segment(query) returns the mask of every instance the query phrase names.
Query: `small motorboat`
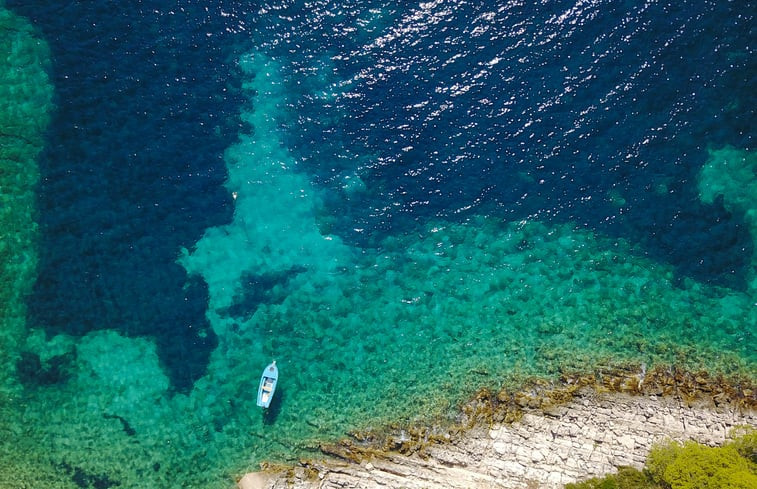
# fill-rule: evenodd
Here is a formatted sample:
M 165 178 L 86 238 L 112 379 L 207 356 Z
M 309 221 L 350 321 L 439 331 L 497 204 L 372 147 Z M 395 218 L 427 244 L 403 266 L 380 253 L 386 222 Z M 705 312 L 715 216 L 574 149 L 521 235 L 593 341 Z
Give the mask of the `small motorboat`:
M 276 388 L 278 377 L 278 369 L 276 365 L 276 361 L 274 361 L 265 368 L 261 377 L 257 399 L 257 405 L 264 408 L 268 408 L 270 404 Z

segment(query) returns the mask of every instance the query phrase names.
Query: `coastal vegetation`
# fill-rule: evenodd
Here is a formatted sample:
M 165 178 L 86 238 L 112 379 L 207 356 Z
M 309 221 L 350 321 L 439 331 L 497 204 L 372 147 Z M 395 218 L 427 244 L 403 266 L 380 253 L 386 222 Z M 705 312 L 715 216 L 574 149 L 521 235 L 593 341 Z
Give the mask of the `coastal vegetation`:
M 594 478 L 578 483 L 566 484 L 565 489 L 746 489 L 757 487 L 757 430 L 747 428 L 730 442 L 720 447 L 710 447 L 691 441 L 683 443 L 672 441 L 659 444 L 652 449 L 643 470 L 627 467 L 620 468 L 616 474 L 611 474 L 603 478 Z

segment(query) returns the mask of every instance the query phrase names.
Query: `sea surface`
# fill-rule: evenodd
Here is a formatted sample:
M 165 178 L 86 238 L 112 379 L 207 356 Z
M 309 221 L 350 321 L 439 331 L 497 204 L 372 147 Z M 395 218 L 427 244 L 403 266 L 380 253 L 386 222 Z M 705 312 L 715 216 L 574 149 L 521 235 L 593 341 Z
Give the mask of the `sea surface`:
M 265 461 L 284 462 L 317 455 L 319 444 L 356 431 L 406 423 L 442 424 L 455 420 L 458 405 L 480 388 L 515 388 L 529 378 L 556 379 L 563 373 L 626 365 L 675 367 L 757 379 L 757 157 L 754 151 L 757 75 L 755 3 L 747 1 L 516 0 L 397 2 L 363 0 L 263 1 L 36 1 L 0 0 L 0 378 L 0 488 L 232 488 L 236 477 Z M 281 377 L 272 407 L 264 413 L 254 402 L 261 371 L 276 359 Z

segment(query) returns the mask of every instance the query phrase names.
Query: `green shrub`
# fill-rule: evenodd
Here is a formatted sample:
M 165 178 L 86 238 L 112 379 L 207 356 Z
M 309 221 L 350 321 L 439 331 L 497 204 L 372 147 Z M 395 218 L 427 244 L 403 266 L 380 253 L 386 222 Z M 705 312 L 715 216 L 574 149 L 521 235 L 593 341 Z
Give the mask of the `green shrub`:
M 757 464 L 757 430 L 748 426 L 744 426 L 735 429 L 731 434 L 737 437 L 728 445 L 733 446 L 739 453 L 743 457 L 749 460 L 753 464 Z M 757 472 L 753 465 L 752 472 Z
M 650 452 L 644 472 L 628 467 L 622 468 L 615 474 L 566 485 L 567 489 L 757 489 L 757 430 L 745 426 L 736 432 L 736 438 L 722 447 L 716 448 L 709 447 L 690 441 L 683 444 L 671 441 L 656 445 Z
M 647 474 L 631 467 L 621 467 L 617 474 L 611 474 L 603 478 L 595 478 L 577 483 L 567 484 L 565 489 L 661 489 L 664 487 L 654 483 Z
M 683 449 L 682 445 L 677 442 L 671 441 L 658 444 L 653 447 L 646 461 L 646 469 L 653 481 L 666 487 L 670 486 L 666 483 L 665 472 L 670 465 L 679 457 Z
M 719 448 L 711 448 L 692 442 L 686 442 L 680 454 L 665 470 L 665 479 L 672 489 L 752 489 L 757 488 L 757 475 L 751 472 L 749 461 L 740 455 L 734 446 L 730 445 Z
M 675 442 L 659 445 L 653 448 L 647 461 L 647 470 L 654 481 L 672 489 L 748 489 L 757 488 L 757 475 L 754 464 L 746 456 L 753 456 L 757 439 L 754 432 L 750 432 L 719 448 L 708 447 L 691 441 L 682 444 Z

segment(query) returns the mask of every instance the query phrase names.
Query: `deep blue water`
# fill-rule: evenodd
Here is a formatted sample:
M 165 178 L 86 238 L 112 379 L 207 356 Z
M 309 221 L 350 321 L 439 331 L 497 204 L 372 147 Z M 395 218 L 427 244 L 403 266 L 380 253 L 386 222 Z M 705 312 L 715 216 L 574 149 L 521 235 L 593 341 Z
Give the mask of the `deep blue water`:
M 567 221 L 642 243 L 653 258 L 674 264 L 680 273 L 702 281 L 740 287 L 753 245 L 738 216 L 731 216 L 720 206 L 702 206 L 691 183 L 706 158 L 705 145 L 750 147 L 755 64 L 744 41 L 754 36 L 747 2 L 686 2 L 682 5 L 647 2 L 474 2 L 432 3 L 426 14 L 392 10 L 396 23 L 373 46 L 340 27 L 348 15 L 313 23 L 312 15 L 293 8 L 291 34 L 272 50 L 278 53 L 298 52 L 293 77 L 298 80 L 323 58 L 324 49 L 335 58 L 332 69 L 346 79 L 358 78 L 349 88 L 355 95 L 333 104 L 350 115 L 335 125 L 318 123 L 331 104 L 300 102 L 297 108 L 311 124 L 297 131 L 289 147 L 302 148 L 303 157 L 327 186 L 340 172 L 333 164 L 348 155 L 376 155 L 365 170 L 371 199 L 358 205 L 335 201 L 334 210 L 349 209 L 352 219 L 344 221 L 343 233 L 348 236 L 354 227 L 380 231 L 412 229 L 432 215 L 455 219 L 482 212 L 512 220 L 533 216 L 546 220 Z M 610 190 L 625 196 L 626 203 L 619 207 L 608 200 Z M 673 184 L 665 193 L 649 191 L 666 178 Z M 736 94 L 743 102 L 742 110 L 727 110 Z M 324 141 L 332 141 L 331 155 L 322 157 Z M 352 15 L 364 15 L 357 7 Z
M 674 265 L 680 277 L 742 289 L 754 246 L 741 216 L 727 211 L 720 202 L 704 206 L 697 197 L 695 181 L 709 146 L 751 148 L 755 108 L 754 5 L 746 1 L 596 2 L 434 2 L 419 5 L 361 1 L 252 3 L 228 2 L 8 2 L 9 6 L 38 26 L 51 47 L 57 108 L 40 163 L 39 220 L 42 235 L 39 276 L 30 305 L 32 322 L 52 333 L 86 334 L 90 330 L 113 328 L 132 336 L 153 336 L 175 389 L 186 391 L 201 374 L 217 341 L 206 320 L 207 284 L 189 277 L 175 261 L 180 247 L 193 247 L 206 228 L 230 221 L 234 202 L 222 186 L 227 176 L 222 154 L 243 128 L 237 117 L 242 103 L 235 60 L 253 48 L 281 62 L 298 122 L 282 128 L 286 145 L 315 184 L 327 190 L 331 231 L 349 242 L 370 248 L 388 233 L 412 233 L 431 218 L 459 220 L 481 213 L 512 221 L 528 218 L 570 223 L 638 243 L 653 260 Z M 345 177 L 359 175 L 367 191 L 355 194 L 344 189 Z M 308 90 L 331 82 L 336 96 L 313 97 Z
M 114 328 L 132 336 L 149 335 L 155 336 L 164 365 L 177 389 L 186 389 L 201 375 L 216 340 L 205 319 L 206 285 L 188 280 L 183 269 L 174 263 L 179 246 L 191 246 L 202 234 L 205 228 L 228 220 L 232 211 L 228 194 L 220 187 L 226 176 L 222 153 L 239 131 L 235 118 L 240 104 L 235 95 L 232 51 L 226 47 L 224 17 L 210 14 L 199 5 L 169 6 L 164 2 L 10 2 L 17 12 L 30 18 L 40 28 L 51 47 L 57 110 L 50 130 L 48 146 L 41 159 L 42 182 L 39 193 L 39 221 L 42 233 L 41 266 L 31 305 L 32 321 L 44 325 L 51 334 L 63 332 L 79 335 L 95 329 Z

